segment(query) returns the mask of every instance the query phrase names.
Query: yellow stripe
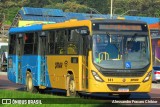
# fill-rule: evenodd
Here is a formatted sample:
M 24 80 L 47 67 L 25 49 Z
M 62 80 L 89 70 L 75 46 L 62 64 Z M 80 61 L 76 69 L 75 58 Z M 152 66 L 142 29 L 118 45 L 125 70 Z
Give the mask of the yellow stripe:
M 78 27 L 83 26 L 88 26 L 90 31 L 91 31 L 90 25 L 91 27 L 91 21 L 89 20 L 84 20 L 82 21 L 69 21 L 61 23 L 50 24 L 44 25 L 43 25 L 42 29 L 45 30 L 53 29 L 66 28 Z

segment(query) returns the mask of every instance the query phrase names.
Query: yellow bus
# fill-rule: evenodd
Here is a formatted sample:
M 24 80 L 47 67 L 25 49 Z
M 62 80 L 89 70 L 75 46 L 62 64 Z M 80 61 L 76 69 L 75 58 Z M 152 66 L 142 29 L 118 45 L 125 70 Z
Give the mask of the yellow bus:
M 26 84 L 28 91 L 32 92 L 36 90 L 44 90 L 48 88 L 53 88 L 66 90 L 66 96 L 74 96 L 78 93 L 84 92 L 89 93 L 101 93 L 118 94 L 121 98 L 125 97 L 128 98 L 132 92 L 142 93 L 146 93 L 150 92 L 151 88 L 152 55 L 151 48 L 151 38 L 149 33 L 148 26 L 145 22 L 135 21 L 112 19 L 95 19 L 93 20 L 82 20 L 84 21 L 71 20 L 61 23 L 50 24 L 42 25 L 35 25 L 24 27 L 15 28 L 11 28 L 9 33 L 10 35 L 8 62 L 8 78 L 15 83 Z

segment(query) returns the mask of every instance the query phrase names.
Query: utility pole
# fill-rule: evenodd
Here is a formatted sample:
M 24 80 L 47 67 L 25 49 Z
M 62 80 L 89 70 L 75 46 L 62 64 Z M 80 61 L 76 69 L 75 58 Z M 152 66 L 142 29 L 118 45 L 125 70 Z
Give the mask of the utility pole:
M 128 13 L 129 12 L 136 12 L 138 10 L 129 10 L 120 15 L 121 16 L 122 16 Z
M 5 30 L 4 26 L 5 18 L 5 14 L 3 12 L 3 16 L 2 25 L 2 35 L 4 36 L 5 35 L 5 31 L 3 30 Z
M 113 0 L 111 0 L 111 6 L 110 15 L 111 20 L 113 16 Z
M 4 26 L 5 18 L 5 14 L 3 13 L 0 13 L 1 14 L 2 14 L 2 15 L 1 27 L 0 28 L 2 36 L 4 36 L 4 32 L 5 34 L 4 30 Z

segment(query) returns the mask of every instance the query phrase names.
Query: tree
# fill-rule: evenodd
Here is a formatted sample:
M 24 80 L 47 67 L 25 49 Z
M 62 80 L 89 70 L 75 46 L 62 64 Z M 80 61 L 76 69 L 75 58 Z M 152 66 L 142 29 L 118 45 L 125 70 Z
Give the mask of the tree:
M 51 1 L 52 0 L 28 0 L 26 4 L 25 5 L 25 6 L 30 7 L 37 7 L 41 8 L 45 6 L 45 5 L 49 5 Z
M 7 22 L 11 23 L 14 17 L 17 13 L 20 8 L 24 6 L 31 7 L 40 7 L 56 8 L 64 10 L 66 12 L 80 12 L 84 13 L 87 12 L 87 13 L 91 12 L 91 9 L 88 8 L 93 8 L 103 14 L 110 14 L 110 1 L 112 0 L 1 0 L 0 3 L 0 13 L 5 13 L 6 18 Z M 124 13 L 129 10 L 137 10 L 137 12 L 129 12 L 124 15 L 128 15 L 144 16 L 153 17 L 160 17 L 160 0 L 113 0 L 113 13 L 116 14 L 120 15 Z M 99 13 L 94 11 L 93 9 L 93 13 Z
M 145 16 L 156 17 L 154 16 L 159 17 L 160 15 L 159 9 L 160 7 L 160 0 L 114 0 L 114 4 L 113 9 L 116 9 L 116 14 L 121 14 L 127 11 L 128 10 L 137 10 L 137 11 L 135 15 L 138 16 Z M 133 12 L 131 12 L 126 15 L 132 15 L 131 13 Z
M 56 8 L 61 9 L 66 12 L 83 12 L 83 13 L 87 12 L 88 8 L 87 10 L 87 6 L 79 4 L 76 2 L 72 2 L 68 1 L 70 2 L 60 3 L 54 4 L 54 3 L 50 5 L 45 6 L 45 7 L 50 8 Z

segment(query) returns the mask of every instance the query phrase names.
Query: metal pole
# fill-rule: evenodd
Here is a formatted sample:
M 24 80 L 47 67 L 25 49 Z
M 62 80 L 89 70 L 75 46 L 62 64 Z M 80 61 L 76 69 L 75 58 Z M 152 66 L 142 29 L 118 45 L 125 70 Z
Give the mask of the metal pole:
M 5 31 L 3 30 L 5 30 L 4 26 L 5 20 L 5 14 L 3 12 L 3 16 L 2 25 L 2 31 L 3 29 L 2 33 L 3 31 L 2 35 L 4 36 L 5 35 Z
M 113 14 L 112 16 L 113 12 L 113 8 L 112 10 L 113 4 L 113 0 L 111 0 L 111 5 L 110 16 L 111 20 L 112 18 Z
M 138 10 L 129 10 L 120 15 L 121 16 L 126 15 L 124 14 L 128 14 L 126 13 L 133 11 L 131 12 L 135 11 L 134 12 Z

